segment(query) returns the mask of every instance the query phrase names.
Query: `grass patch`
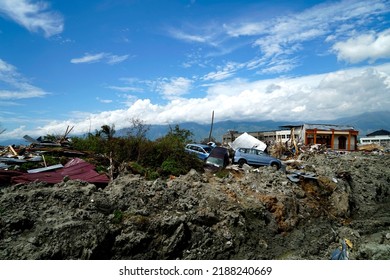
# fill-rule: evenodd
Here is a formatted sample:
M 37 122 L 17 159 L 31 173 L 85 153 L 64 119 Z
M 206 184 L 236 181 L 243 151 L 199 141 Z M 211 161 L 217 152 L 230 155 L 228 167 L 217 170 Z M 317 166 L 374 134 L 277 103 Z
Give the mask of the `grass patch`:
M 215 173 L 216 177 L 221 178 L 221 179 L 224 178 L 228 178 L 230 174 L 230 172 L 228 170 L 224 169 L 222 170 L 220 170 Z
M 115 210 L 113 214 L 114 214 L 114 217 L 112 219 L 112 223 L 117 224 L 121 223 L 123 219 L 123 212 L 119 210 Z

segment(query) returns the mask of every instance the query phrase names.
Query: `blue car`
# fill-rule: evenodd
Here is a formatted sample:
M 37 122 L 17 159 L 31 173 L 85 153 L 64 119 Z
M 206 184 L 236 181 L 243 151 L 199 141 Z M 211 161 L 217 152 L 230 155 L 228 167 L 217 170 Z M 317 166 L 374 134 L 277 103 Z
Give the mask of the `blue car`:
M 198 144 L 187 144 L 185 148 L 185 151 L 189 153 L 195 154 L 198 158 L 204 161 L 206 160 L 213 148 L 208 145 Z
M 239 148 L 235 151 L 234 155 L 233 162 L 238 164 L 241 168 L 244 163 L 249 165 L 260 166 L 272 166 L 276 168 L 276 169 L 280 169 L 282 165 L 281 161 L 278 159 L 269 155 L 266 152 L 252 148 Z

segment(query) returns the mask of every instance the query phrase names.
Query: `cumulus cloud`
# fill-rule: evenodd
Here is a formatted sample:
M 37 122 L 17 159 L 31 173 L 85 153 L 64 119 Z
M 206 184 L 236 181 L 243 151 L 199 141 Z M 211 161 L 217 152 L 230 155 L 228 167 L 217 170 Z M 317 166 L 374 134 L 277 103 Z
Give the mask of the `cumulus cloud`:
M 37 32 L 41 30 L 47 38 L 49 37 L 62 32 L 64 27 L 63 18 L 60 14 L 50 10 L 48 3 L 43 1 L 39 1 L 23 0 L 2 0 L 0 3 L 0 15 L 11 19 L 21 25 L 27 29 L 31 32 Z
M 386 110 L 390 107 L 389 89 L 390 85 L 390 63 L 367 68 L 354 68 L 342 71 L 300 77 L 271 79 L 250 82 L 250 81 L 236 79 L 213 84 L 208 90 L 207 95 L 201 98 L 173 98 L 165 105 L 154 104 L 150 99 L 137 99 L 133 96 L 126 108 L 93 114 L 84 114 L 74 119 L 63 121 L 53 121 L 28 133 L 44 135 L 56 131 L 61 131 L 68 125 L 75 126 L 74 133 L 84 133 L 91 129 L 99 128 L 104 124 L 115 124 L 117 129 L 128 127 L 132 118 L 139 118 L 149 124 L 171 124 L 192 121 L 200 123 L 208 123 L 211 111 L 215 112 L 216 120 L 249 120 L 256 121 L 273 119 L 274 120 L 297 120 L 308 121 L 321 119 L 328 120 L 359 114 L 364 112 Z M 172 97 L 179 92 L 167 90 L 173 93 Z M 9 133 L 3 137 L 9 137 Z
M 374 62 L 379 59 L 384 58 L 390 58 L 390 29 L 385 30 L 385 31 L 377 33 L 373 32 L 365 34 L 360 35 L 341 42 L 334 43 L 333 49 L 337 54 L 338 60 L 343 60 L 352 63 L 356 63 L 367 60 L 370 62 Z
M 162 94 L 164 98 L 169 99 L 174 99 L 188 93 L 190 89 L 192 84 L 192 80 L 182 77 L 174 77 L 176 78 L 167 79 L 165 78 L 161 80 L 157 83 L 157 88 L 156 90 Z
M 28 80 L 21 75 L 14 66 L 0 59 L 0 100 L 13 101 L 17 99 L 24 99 L 31 98 L 42 97 L 48 94 L 48 93 L 39 88 L 32 85 L 28 82 Z M 6 104 L 12 104 L 11 102 Z
M 128 59 L 129 55 L 117 56 L 119 55 L 113 55 L 110 53 L 100 52 L 102 53 L 93 54 L 85 53 L 84 57 L 77 58 L 73 58 L 70 62 L 74 64 L 89 63 L 93 63 L 102 62 L 102 61 L 108 64 L 117 64 L 122 62 Z

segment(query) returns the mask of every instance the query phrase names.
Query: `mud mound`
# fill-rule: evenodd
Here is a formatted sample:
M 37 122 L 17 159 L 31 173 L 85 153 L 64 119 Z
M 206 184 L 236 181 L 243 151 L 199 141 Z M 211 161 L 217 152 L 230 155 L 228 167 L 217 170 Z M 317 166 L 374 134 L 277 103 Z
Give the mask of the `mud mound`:
M 292 182 L 283 171 L 277 171 L 269 167 L 236 171 L 231 169 L 221 175 L 207 172 L 202 174 L 193 170 L 186 175 L 166 180 L 148 181 L 137 175 L 123 174 L 103 189 L 84 182 L 71 180 L 53 185 L 34 183 L 3 188 L 0 192 L 0 259 L 329 259 L 332 251 L 340 245 L 340 239 L 347 238 L 354 244 L 349 250 L 350 259 L 390 259 L 390 183 L 389 156 L 358 153 L 345 155 L 310 155 L 294 166 L 301 174 L 314 173 L 314 177 L 298 176 L 299 181 Z

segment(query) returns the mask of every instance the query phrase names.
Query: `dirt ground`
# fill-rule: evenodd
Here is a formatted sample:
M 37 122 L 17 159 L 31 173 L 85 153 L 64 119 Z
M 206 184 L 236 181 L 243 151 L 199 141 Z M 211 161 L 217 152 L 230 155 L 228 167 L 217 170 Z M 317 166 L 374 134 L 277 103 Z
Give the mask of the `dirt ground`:
M 277 170 L 267 167 L 251 168 L 245 165 L 243 169 L 234 166 L 217 174 L 207 171 L 203 173 L 192 171 L 180 177 L 148 181 L 138 175 L 123 173 L 103 189 L 81 181 L 65 180 L 59 184 L 51 185 L 39 182 L 0 188 L 0 259 L 202 259 L 285 259 L 292 260 L 329 259 L 333 250 L 339 247 L 343 239 L 348 239 L 353 247 L 348 247 L 349 259 L 390 259 L 390 154 L 353 152 L 346 154 L 305 154 L 297 161 L 290 161 L 285 169 Z M 287 177 L 293 173 L 298 182 L 293 182 Z

